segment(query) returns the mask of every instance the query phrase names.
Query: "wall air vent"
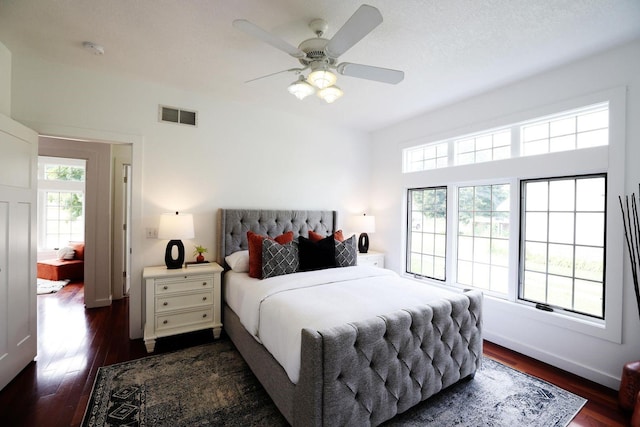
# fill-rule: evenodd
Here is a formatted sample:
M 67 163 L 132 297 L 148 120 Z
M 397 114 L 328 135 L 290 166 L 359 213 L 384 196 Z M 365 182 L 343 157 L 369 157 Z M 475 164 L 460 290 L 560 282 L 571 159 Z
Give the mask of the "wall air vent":
M 193 126 L 197 126 L 197 112 L 193 111 L 190 111 L 173 107 L 159 105 L 159 121 L 164 122 L 176 123 L 188 125 Z

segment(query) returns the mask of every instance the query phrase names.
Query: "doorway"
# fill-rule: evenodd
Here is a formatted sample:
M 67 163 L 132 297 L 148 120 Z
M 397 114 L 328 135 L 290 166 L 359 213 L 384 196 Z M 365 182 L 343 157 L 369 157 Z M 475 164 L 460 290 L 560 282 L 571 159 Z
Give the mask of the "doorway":
M 131 206 L 116 211 L 114 200 L 115 195 L 113 180 L 122 174 L 122 169 L 115 167 L 116 159 L 131 166 L 131 145 L 100 142 L 83 141 L 41 136 L 39 140 L 39 155 L 72 159 L 82 159 L 86 161 L 85 213 L 84 294 L 85 307 L 90 308 L 110 305 L 114 296 L 120 299 L 123 295 L 123 270 L 117 275 L 113 273 L 114 258 L 126 260 L 125 252 L 130 253 L 130 240 L 123 239 L 124 243 L 116 248 L 114 244 L 114 230 L 116 226 L 114 219 L 118 217 L 120 223 L 127 224 L 123 213 L 131 210 Z M 125 205 L 123 201 L 118 205 Z
M 84 277 L 84 245 L 85 223 L 84 219 L 86 163 L 85 159 L 74 159 L 44 156 L 39 156 L 37 174 L 37 284 L 38 294 L 57 292 L 72 281 L 81 281 Z

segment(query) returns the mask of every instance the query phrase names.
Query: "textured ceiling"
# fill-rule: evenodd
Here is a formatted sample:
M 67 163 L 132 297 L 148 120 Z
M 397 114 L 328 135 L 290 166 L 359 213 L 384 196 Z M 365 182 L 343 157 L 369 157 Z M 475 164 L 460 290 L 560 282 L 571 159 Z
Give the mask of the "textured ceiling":
M 341 0 L 0 0 L 0 40 L 15 56 L 36 55 L 48 60 L 159 83 L 228 99 L 236 103 L 268 108 L 313 117 L 320 123 L 331 123 L 367 131 L 374 130 L 434 108 L 465 98 L 640 37 L 640 0 L 369 0 L 383 14 L 384 22 L 342 56 L 339 60 L 404 70 L 406 79 L 398 85 L 389 85 L 340 75 L 337 84 L 345 91 L 345 96 L 330 106 L 314 96 L 298 102 L 285 88 L 297 77 L 289 72 L 246 83 L 250 79 L 299 66 L 297 60 L 233 28 L 231 24 L 234 19 L 245 18 L 294 45 L 313 36 L 307 25 L 313 18 L 324 18 L 330 26 L 325 37 L 330 38 L 360 5 L 361 1 Z M 82 41 L 92 41 L 105 47 L 104 56 L 92 55 L 82 47 Z

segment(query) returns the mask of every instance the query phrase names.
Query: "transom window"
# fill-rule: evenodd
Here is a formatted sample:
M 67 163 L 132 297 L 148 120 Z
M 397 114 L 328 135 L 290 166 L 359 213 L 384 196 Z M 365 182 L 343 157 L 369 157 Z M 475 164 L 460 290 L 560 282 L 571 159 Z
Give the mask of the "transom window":
M 455 141 L 456 149 L 456 164 L 460 165 L 473 163 L 477 163 L 495 160 L 505 159 L 511 157 L 511 134 L 510 130 L 503 130 L 498 132 L 479 135 Z
M 448 166 L 448 143 L 441 143 L 439 144 L 434 144 L 418 147 L 407 154 L 405 161 L 407 162 L 406 166 L 409 171 L 418 171 L 439 168 Z
M 522 147 L 521 151 L 523 156 L 562 151 L 572 150 L 605 145 L 608 145 L 608 133 L 609 111 L 607 105 L 598 105 L 582 110 L 563 114 L 558 117 L 536 121 L 521 127 Z
M 554 115 L 516 123 L 511 126 L 410 147 L 403 150 L 403 173 L 408 173 L 460 165 L 479 163 L 540 154 L 609 145 L 609 103 L 605 102 L 559 113 Z M 456 153 L 451 159 L 449 153 Z

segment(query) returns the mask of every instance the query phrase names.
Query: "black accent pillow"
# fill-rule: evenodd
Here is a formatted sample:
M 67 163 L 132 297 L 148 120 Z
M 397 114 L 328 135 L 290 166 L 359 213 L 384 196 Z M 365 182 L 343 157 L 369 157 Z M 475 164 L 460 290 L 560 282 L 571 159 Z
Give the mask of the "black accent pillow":
M 307 238 L 300 236 L 298 241 L 299 259 L 299 267 L 300 271 L 308 271 L 328 268 L 332 268 L 336 266 L 335 255 L 335 249 L 334 236 L 331 235 L 317 242 L 313 242 Z

